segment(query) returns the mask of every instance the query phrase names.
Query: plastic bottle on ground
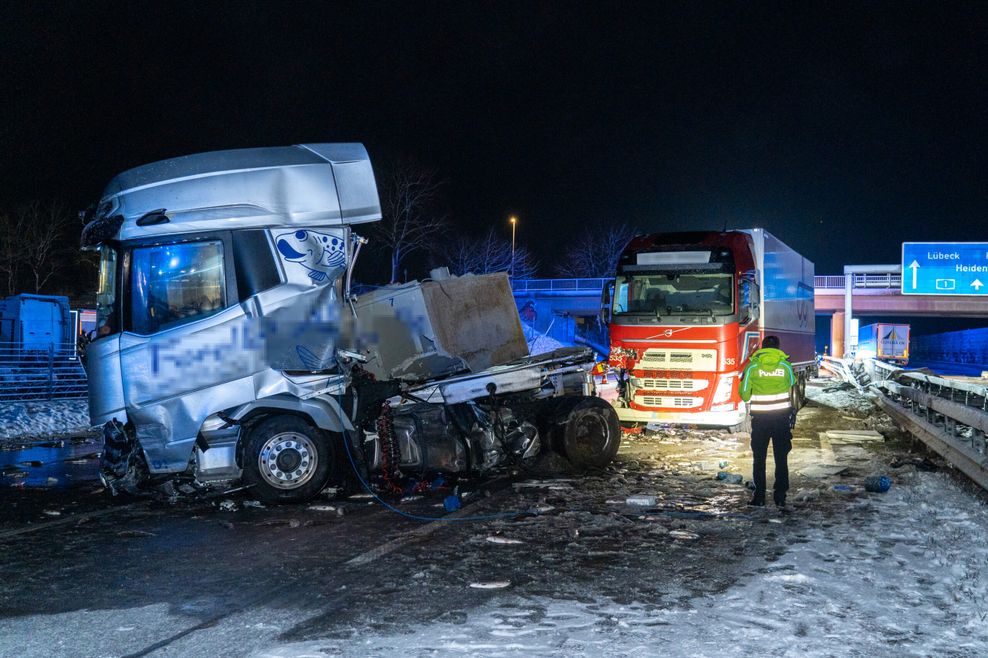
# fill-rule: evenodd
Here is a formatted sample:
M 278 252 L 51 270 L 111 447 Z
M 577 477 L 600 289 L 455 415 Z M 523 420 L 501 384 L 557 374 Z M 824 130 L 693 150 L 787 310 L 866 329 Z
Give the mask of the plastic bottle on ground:
M 884 475 L 879 476 L 871 476 L 866 478 L 864 482 L 864 487 L 866 491 L 880 493 L 886 493 L 890 488 L 892 483 L 890 478 Z

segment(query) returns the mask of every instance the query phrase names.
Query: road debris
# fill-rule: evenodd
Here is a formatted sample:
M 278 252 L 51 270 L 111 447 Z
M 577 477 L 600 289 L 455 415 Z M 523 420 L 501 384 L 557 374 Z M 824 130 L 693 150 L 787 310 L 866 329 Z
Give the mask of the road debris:
M 470 583 L 469 587 L 476 589 L 482 589 L 486 590 L 495 589 L 502 589 L 510 586 L 511 582 L 509 581 L 492 581 L 488 582 L 476 582 Z
M 486 537 L 486 541 L 490 543 L 496 544 L 507 545 L 518 545 L 526 543 L 521 540 L 495 535 L 493 535 Z
M 669 532 L 669 536 L 681 540 L 694 540 L 699 538 L 699 535 L 695 533 L 683 530 L 676 529 Z
M 828 430 L 824 434 L 831 444 L 856 444 L 878 442 L 884 442 L 885 438 L 883 434 L 874 430 Z

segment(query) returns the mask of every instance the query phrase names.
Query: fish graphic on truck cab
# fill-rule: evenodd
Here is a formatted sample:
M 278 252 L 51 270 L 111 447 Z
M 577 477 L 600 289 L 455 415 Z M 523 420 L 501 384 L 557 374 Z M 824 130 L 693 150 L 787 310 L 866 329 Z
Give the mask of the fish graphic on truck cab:
M 308 270 L 308 276 L 315 282 L 322 282 L 326 280 L 329 273 L 336 269 L 343 268 L 346 262 L 346 252 L 344 240 L 339 237 L 308 230 L 297 230 L 293 232 L 281 234 L 276 237 L 276 247 L 284 259 L 290 262 L 298 263 Z

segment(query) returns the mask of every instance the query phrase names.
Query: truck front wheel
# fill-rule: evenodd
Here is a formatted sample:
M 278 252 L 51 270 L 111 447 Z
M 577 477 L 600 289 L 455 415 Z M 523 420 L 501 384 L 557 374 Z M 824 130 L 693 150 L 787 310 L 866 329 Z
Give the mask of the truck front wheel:
M 330 437 L 298 416 L 280 415 L 267 418 L 250 429 L 244 449 L 243 482 L 250 487 L 249 491 L 259 500 L 270 503 L 293 503 L 306 501 L 317 495 L 327 483 L 335 451 Z
M 621 430 L 617 415 L 611 404 L 599 398 L 587 397 L 574 403 L 561 406 L 556 421 L 556 445 L 565 458 L 576 468 L 603 468 L 612 461 L 619 449 L 621 438 Z

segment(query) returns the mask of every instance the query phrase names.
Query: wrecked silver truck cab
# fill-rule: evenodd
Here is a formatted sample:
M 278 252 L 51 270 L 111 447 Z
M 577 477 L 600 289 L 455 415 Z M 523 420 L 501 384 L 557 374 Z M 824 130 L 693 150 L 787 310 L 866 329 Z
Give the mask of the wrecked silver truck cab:
M 353 227 L 382 218 L 370 159 L 360 144 L 312 144 L 198 154 L 147 165 L 116 176 L 90 214 L 82 236 L 83 247 L 100 251 L 97 335 L 87 351 L 92 423 L 104 425 L 103 477 L 110 491 L 138 491 L 149 482 L 178 479 L 191 488 L 242 481 L 260 500 L 289 502 L 308 499 L 352 468 L 389 486 L 409 474 L 477 473 L 554 448 L 581 465 L 601 465 L 612 459 L 620 437 L 611 407 L 590 396 L 591 352 L 579 348 L 540 358 L 528 357 L 505 274 L 464 277 L 387 287 L 359 299 L 349 294 L 350 275 L 364 240 L 353 233 Z M 594 422 L 576 422 L 579 405 Z M 572 442 L 587 444 L 581 454 Z

